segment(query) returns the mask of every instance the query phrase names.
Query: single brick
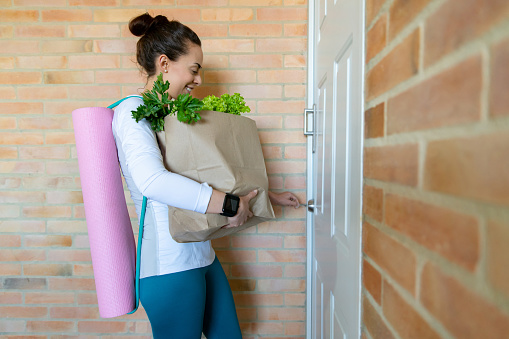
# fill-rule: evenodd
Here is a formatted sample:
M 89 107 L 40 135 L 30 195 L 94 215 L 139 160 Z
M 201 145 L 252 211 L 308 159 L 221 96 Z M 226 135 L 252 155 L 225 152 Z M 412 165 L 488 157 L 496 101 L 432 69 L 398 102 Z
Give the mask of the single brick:
M 8 233 L 23 233 L 27 234 L 36 233 L 40 233 L 45 231 L 45 222 L 38 220 L 5 220 L 0 223 L 0 232 Z
M 308 25 L 306 24 L 296 24 L 290 23 L 292 24 L 284 24 L 284 36 L 293 37 L 302 37 L 307 36 L 308 32 Z
M 230 87 L 230 91 L 234 93 L 239 93 L 246 99 L 277 99 L 282 97 L 282 85 L 234 85 Z
M 458 338 L 504 338 L 509 331 L 509 315 L 474 292 L 466 288 L 463 283 L 446 274 L 433 264 L 427 263 L 424 267 L 422 274 L 420 288 L 420 299 L 425 308 L 437 319 L 441 322 L 446 329 L 454 336 Z
M 506 19 L 509 13 L 509 2 L 504 0 L 490 1 L 467 0 L 463 1 L 447 1 L 431 15 L 425 23 L 424 62 L 425 66 L 433 64 L 447 54 L 452 52 L 486 32 L 501 21 Z
M 15 33 L 16 37 L 28 38 L 33 37 L 65 37 L 66 33 L 65 26 L 44 26 L 38 25 L 36 26 L 19 26 L 15 27 Z
M 217 71 L 212 70 L 204 72 L 204 83 L 210 84 L 213 83 L 256 83 L 256 71 L 252 70 L 227 70 Z
M 71 276 L 73 272 L 73 268 L 71 264 L 23 264 L 23 271 L 24 275 L 31 276 Z
M 22 22 L 34 22 L 38 21 L 39 17 L 39 10 L 19 10 L 3 9 L 0 12 L 0 22 L 4 23 L 9 22 L 19 23 Z
M 125 54 L 129 54 L 134 55 L 136 50 L 136 40 L 95 40 L 93 50 L 96 53 L 104 53 Z
M 384 14 L 366 34 L 366 64 L 368 62 L 385 48 L 387 44 L 387 14 Z
M 411 1 L 399 0 L 395 0 L 392 4 L 389 11 L 390 15 L 389 30 L 389 39 L 391 40 L 399 34 L 406 26 L 414 21 L 414 19 L 428 4 L 431 0 L 415 0 Z
M 305 250 L 260 250 L 258 253 L 258 261 L 261 262 L 284 263 L 290 263 L 305 262 Z
M 371 147 L 365 148 L 364 159 L 364 176 L 369 178 L 412 186 L 417 186 L 418 164 L 418 146 L 414 144 L 376 147 Z
M 303 21 L 307 20 L 307 15 L 308 11 L 307 8 L 291 8 L 287 7 L 283 8 L 265 7 L 267 8 L 257 8 L 257 20 L 264 21 Z
M 17 159 L 18 157 L 18 151 L 17 147 L 0 147 L 0 159 Z
M 225 23 L 224 24 L 213 22 L 211 23 L 195 24 L 191 24 L 187 25 L 201 38 L 208 37 L 224 37 L 228 36 L 229 25 Z M 210 58 L 207 56 L 207 60 Z
M 290 321 L 305 321 L 306 316 L 305 309 L 301 307 L 299 308 L 270 307 L 264 308 L 266 307 L 258 309 L 258 319 L 268 321 L 279 321 L 283 322 Z
M 366 73 L 366 98 L 368 101 L 373 99 L 388 91 L 404 81 L 417 74 L 418 70 L 418 62 L 420 46 L 419 38 L 420 34 L 420 29 L 416 29 L 370 70 Z
M 412 251 L 384 233 L 367 223 L 364 223 L 363 232 L 363 252 L 367 255 L 403 287 L 412 294 L 415 294 L 415 286 L 416 284 L 415 277 L 417 266 L 415 254 Z
M 7 276 L 18 276 L 22 275 L 22 269 L 21 264 L 17 263 L 0 263 L 0 272 L 2 272 L 2 275 Z M 0 309 L 0 314 L 2 313 Z
M 56 68 L 59 69 L 67 67 L 67 58 L 64 56 L 19 56 L 15 58 L 18 68 L 25 69 L 29 68 L 30 69 L 48 69 L 48 68 L 52 69 Z
M 506 66 L 509 64 L 509 39 L 507 39 L 502 42 L 492 47 L 491 75 L 490 92 L 490 115 L 494 117 L 509 115 L 509 97 L 507 94 L 509 90 L 509 67 Z
M 22 210 L 23 216 L 31 218 L 54 218 L 71 217 L 71 206 L 25 206 Z
M 70 10 L 60 9 L 54 9 L 50 10 L 42 10 L 41 13 L 43 22 L 73 22 L 88 21 L 92 20 L 92 10 L 88 9 L 74 9 Z
M 256 51 L 261 53 L 270 52 L 299 52 L 301 53 L 307 50 L 307 40 L 303 38 L 276 38 L 272 39 L 268 38 L 266 39 L 257 39 L 256 44 Z
M 72 6 L 91 6 L 95 7 L 104 6 L 118 6 L 120 1 L 121 0 L 69 0 L 69 5 Z
M 75 326 L 74 322 L 70 321 L 27 321 L 26 327 L 28 332 L 50 332 L 55 333 L 68 332 L 72 330 Z
M 4 278 L 2 286 L 4 289 L 47 289 L 47 282 L 45 278 L 29 278 L 25 277 L 23 278 Z
M 53 291 L 57 290 L 76 291 L 81 291 L 86 290 L 91 291 L 95 291 L 95 284 L 94 279 L 86 278 L 74 278 L 48 277 L 49 283 L 49 290 Z
M 126 24 L 131 19 L 142 14 L 146 11 L 142 9 L 95 9 L 93 15 L 93 21 L 102 23 L 107 22 L 118 22 Z
M 387 0 L 366 0 L 366 6 L 365 4 L 366 10 L 365 8 L 366 14 L 366 26 L 369 26 L 374 18 L 375 18 L 386 1 Z
M 75 299 L 74 293 L 49 292 L 25 292 L 25 303 L 28 304 L 70 304 L 74 303 Z
M 424 188 L 428 190 L 505 205 L 509 205 L 509 164 L 509 134 L 505 131 L 496 133 L 466 138 L 436 141 L 430 142 L 427 148 L 424 178 Z
M 120 57 L 116 55 L 96 55 L 92 56 L 74 55 L 73 56 L 69 56 L 68 63 L 70 69 L 88 69 L 107 68 L 111 68 L 116 69 L 120 67 Z
M 477 219 L 473 216 L 462 214 L 446 208 L 417 201 L 389 193 L 385 198 L 385 221 L 388 226 L 408 236 L 420 244 L 471 271 L 475 270 L 480 257 L 480 232 Z
M 50 317 L 58 319 L 99 319 L 99 312 L 98 308 L 94 307 L 52 307 L 50 310 Z
M 383 102 L 376 106 L 366 110 L 364 119 L 365 125 L 365 139 L 372 138 L 376 138 L 383 137 L 385 132 L 384 133 L 385 119 L 385 103 Z
M 382 291 L 382 279 L 381 275 L 370 263 L 363 259 L 362 274 L 362 281 L 364 286 L 378 304 L 381 305 Z
M 257 71 L 258 75 L 258 83 L 284 83 L 286 84 L 291 83 L 305 83 L 306 81 L 307 72 L 302 70 L 260 70 Z
M 48 147 L 20 147 L 19 152 L 19 158 L 22 159 L 68 159 L 70 156 L 70 151 L 69 146 L 50 146 Z
M 509 261 L 509 252 L 507 246 L 509 239 L 509 225 L 507 222 L 489 221 L 487 228 L 487 242 L 486 247 L 487 275 L 489 280 L 497 289 L 501 291 L 507 296 L 509 296 L 509 272 L 506 268 Z
M 481 114 L 482 70 L 482 63 L 481 56 L 477 55 L 468 59 L 453 67 L 417 85 L 389 100 L 387 108 L 387 133 L 391 134 L 463 124 L 478 121 Z
M 363 212 L 377 221 L 382 222 L 383 218 L 384 194 L 382 189 L 378 188 L 372 186 L 364 185 L 363 192 Z
M 416 310 L 403 299 L 394 288 L 389 283 L 385 283 L 383 291 L 383 313 L 386 318 L 402 338 L 438 339 L 441 338 Z
M 71 128 L 71 122 L 70 117 L 66 116 L 59 116 L 49 117 L 47 116 L 43 118 L 42 117 L 28 118 L 19 118 L 19 125 L 20 129 L 32 129 L 36 130 L 53 129 L 67 129 Z
M 249 307 L 258 306 L 274 306 L 283 304 L 283 294 L 234 294 L 234 298 L 236 306 L 251 306 Z
M 45 71 L 44 74 L 44 84 L 75 84 L 94 83 L 94 71 Z
M 24 238 L 25 246 L 30 247 L 70 247 L 72 244 L 72 237 L 68 235 L 26 235 Z M 26 207 L 22 209 L 25 214 L 25 209 L 29 208 L 31 207 Z M 70 208 L 68 207 L 64 207 L 65 209 Z M 34 208 L 39 206 L 33 206 Z M 61 207 L 56 206 L 60 209 Z
M 307 60 L 305 55 L 285 55 L 284 58 L 284 67 L 286 68 L 297 67 L 301 68 L 306 67 L 307 63 Z
M 252 279 L 234 279 L 230 278 L 228 282 L 229 282 L 231 290 L 237 292 L 250 292 L 255 290 L 256 286 L 256 280 Z
M 230 36 L 249 36 L 268 37 L 272 37 L 281 36 L 283 29 L 281 24 L 232 24 L 228 26 L 230 34 Z
M 25 85 L 30 84 L 41 84 L 42 76 L 40 72 L 0 72 L 0 84 L 11 85 L 21 84 Z M 12 104 L 10 103 L 4 103 L 1 105 Z
M 391 332 L 388 328 L 381 316 L 366 297 L 363 297 L 362 308 L 362 322 L 370 334 L 372 339 L 373 338 L 393 339 L 395 338 Z
M 249 21 L 253 20 L 253 10 L 248 8 L 215 8 L 213 9 L 203 9 L 201 13 L 202 20 L 206 22 L 207 21 L 224 21 L 228 22 L 241 21 Z

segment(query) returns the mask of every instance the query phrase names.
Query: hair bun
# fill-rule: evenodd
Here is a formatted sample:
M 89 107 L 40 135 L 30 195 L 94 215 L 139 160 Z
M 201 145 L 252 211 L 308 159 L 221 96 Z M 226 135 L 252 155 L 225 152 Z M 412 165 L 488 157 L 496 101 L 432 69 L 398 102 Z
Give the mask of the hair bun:
M 148 30 L 154 21 L 155 19 L 149 14 L 148 13 L 144 13 L 144 14 L 138 16 L 130 20 L 129 25 L 129 29 L 132 34 L 139 37 L 144 35 Z

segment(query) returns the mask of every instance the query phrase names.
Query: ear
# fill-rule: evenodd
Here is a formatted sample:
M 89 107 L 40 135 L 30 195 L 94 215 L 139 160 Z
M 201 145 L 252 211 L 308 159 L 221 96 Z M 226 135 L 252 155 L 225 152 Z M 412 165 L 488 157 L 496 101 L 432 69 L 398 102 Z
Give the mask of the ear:
M 166 55 L 162 54 L 156 59 L 156 66 L 160 71 L 164 73 L 166 69 L 167 72 L 170 62 L 170 61 Z

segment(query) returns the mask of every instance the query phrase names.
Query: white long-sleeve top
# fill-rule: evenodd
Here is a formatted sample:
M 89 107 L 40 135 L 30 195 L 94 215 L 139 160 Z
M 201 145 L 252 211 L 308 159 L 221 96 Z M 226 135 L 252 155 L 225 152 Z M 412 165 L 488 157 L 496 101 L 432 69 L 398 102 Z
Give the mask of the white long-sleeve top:
M 112 130 L 117 147 L 120 166 L 132 199 L 135 205 L 137 215 L 140 219 L 143 195 L 148 198 L 145 219 L 142 246 L 140 278 L 178 272 L 210 265 L 216 256 L 209 241 L 190 243 L 178 243 L 173 240 L 169 232 L 168 213 L 168 205 L 199 212 L 205 213 L 212 194 L 212 188 L 205 183 L 201 184 L 175 173 L 166 170 L 156 137 L 148 122 L 144 119 L 137 123 L 132 117 L 132 111 L 144 103 L 140 95 L 126 99 L 115 108 L 112 126 Z

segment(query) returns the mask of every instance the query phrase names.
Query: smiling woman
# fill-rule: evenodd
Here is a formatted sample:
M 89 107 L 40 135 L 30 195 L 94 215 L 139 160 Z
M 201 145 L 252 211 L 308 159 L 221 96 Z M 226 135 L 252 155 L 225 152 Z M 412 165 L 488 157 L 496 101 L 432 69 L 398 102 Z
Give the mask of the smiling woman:
M 256 190 L 239 197 L 213 189 L 206 183 L 200 183 L 178 174 L 167 171 L 154 132 L 146 118 L 136 122 L 131 113 L 144 103 L 140 96 L 133 96 L 123 101 L 115 110 L 112 126 L 122 172 L 136 207 L 136 212 L 140 217 L 143 196 L 148 198 L 141 251 L 140 279 L 140 298 L 150 321 L 154 338 L 201 338 L 202 331 L 209 339 L 229 338 L 233 339 L 242 337 L 231 290 L 225 274 L 209 241 L 185 243 L 177 243 L 169 234 L 168 206 L 204 213 L 221 214 L 228 217 L 228 227 L 242 226 L 252 215 L 248 202 L 258 194 Z M 203 57 L 200 39 L 189 27 L 160 15 L 153 17 L 147 13 L 130 20 L 129 28 L 133 34 L 140 37 L 137 43 L 137 61 L 147 76 L 146 90 L 150 90 L 156 77 L 161 74 L 164 82 L 169 81 L 168 97 L 176 99 L 180 94 L 187 94 L 202 83 L 200 73 Z M 290 192 L 278 193 L 270 192 L 269 197 L 272 203 L 287 206 L 299 207 L 298 198 Z M 231 205 L 232 199 L 239 202 L 230 211 L 224 207 Z

